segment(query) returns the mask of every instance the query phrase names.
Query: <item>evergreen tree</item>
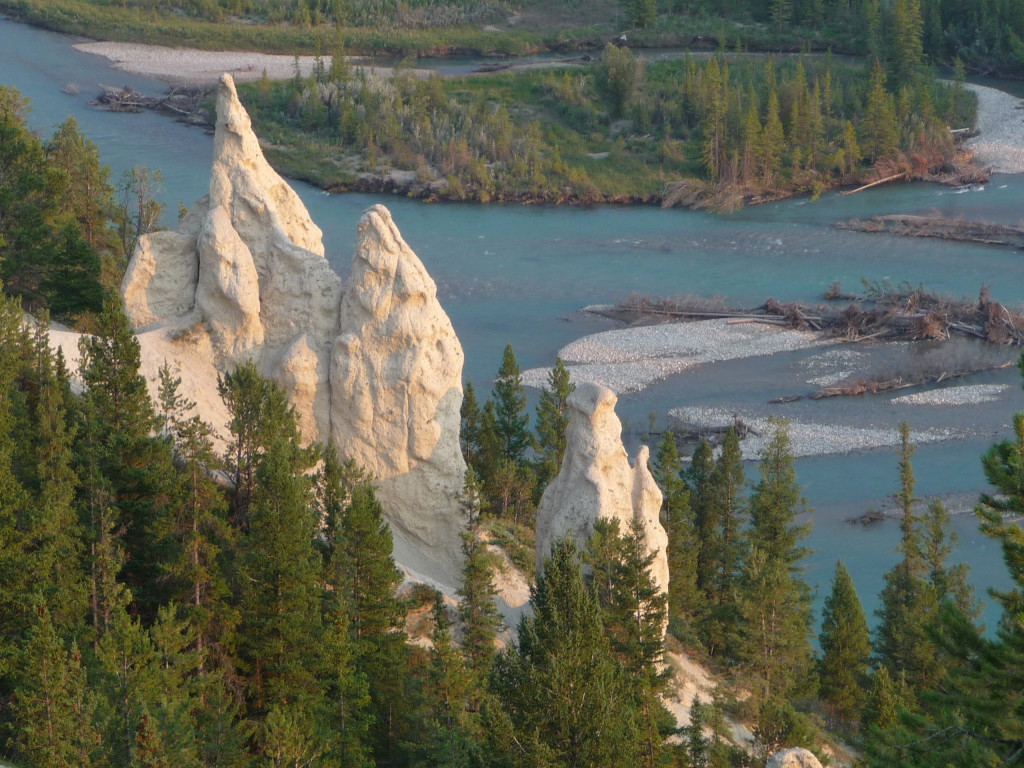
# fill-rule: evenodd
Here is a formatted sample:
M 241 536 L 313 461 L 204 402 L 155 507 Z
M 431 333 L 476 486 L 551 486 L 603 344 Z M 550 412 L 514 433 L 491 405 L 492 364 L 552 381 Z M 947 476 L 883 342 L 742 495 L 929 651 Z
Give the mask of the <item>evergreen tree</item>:
M 353 488 L 351 502 L 342 520 L 345 530 L 345 556 L 349 573 L 349 612 L 357 665 L 369 683 L 371 725 L 370 734 L 376 760 L 391 765 L 399 756 L 402 737 L 407 726 L 406 719 L 411 704 L 405 690 L 409 660 L 402 623 L 402 609 L 394 594 L 402 578 L 392 559 L 393 541 L 380 504 L 371 486 L 361 485 Z
M 641 759 L 633 692 L 628 679 L 615 660 L 601 622 L 601 612 L 593 593 L 585 586 L 575 546 L 565 541 L 557 543 L 532 594 L 533 615 L 520 621 L 518 644 L 498 657 L 494 678 L 496 690 L 508 713 L 525 765 L 573 765 L 600 768 L 635 764 Z
M 754 695 L 763 702 L 771 698 L 785 700 L 789 695 L 807 687 L 812 659 L 810 641 L 811 602 L 810 589 L 802 577 L 802 561 L 808 552 L 801 542 L 807 535 L 810 526 L 796 524 L 796 516 L 805 510 L 794 470 L 789 437 L 785 424 L 777 424 L 762 456 L 760 468 L 761 477 L 750 500 L 751 525 L 748 538 L 750 553 L 744 565 L 741 610 L 746 631 L 742 637 L 739 652 L 754 687 Z
M 460 599 L 459 616 L 463 624 L 463 650 L 468 668 L 482 680 L 487 678 L 496 652 L 495 645 L 497 632 L 502 623 L 496 604 L 497 590 L 494 580 L 494 560 L 476 531 L 472 527 L 462 535 L 465 560 L 462 573 L 462 583 L 458 591 Z
M 313 514 L 310 481 L 302 472 L 308 467 L 306 454 L 293 440 L 277 437 L 270 442 L 259 465 L 250 511 L 249 527 L 240 542 L 238 589 L 241 621 L 238 634 L 240 659 L 248 677 L 250 702 L 254 711 L 266 711 L 278 704 L 317 700 L 320 685 L 309 657 L 313 652 L 309 639 L 317 637 L 320 626 L 318 591 L 319 559 L 313 543 L 318 524 Z
M 201 652 L 209 648 L 215 656 L 223 659 L 236 621 L 235 611 L 228 605 L 229 592 L 227 580 L 222 569 L 222 552 L 233 546 L 234 533 L 227 522 L 227 503 L 210 475 L 223 466 L 213 450 L 213 429 L 198 417 L 188 415 L 195 405 L 178 396 L 177 388 L 181 380 L 172 377 L 165 365 L 161 370 L 161 409 L 172 441 L 182 480 L 179 495 L 168 508 L 159 532 L 166 537 L 168 555 L 164 565 L 166 575 L 174 585 L 174 597 L 184 606 L 184 613 L 197 629 L 197 650 Z
M 357 648 L 351 625 L 353 573 L 350 543 L 346 523 L 346 516 L 354 489 L 366 482 L 362 472 L 351 464 L 343 465 L 332 446 L 324 449 L 322 468 L 317 477 L 317 506 L 320 518 L 323 522 L 324 577 L 326 588 L 324 595 L 324 634 L 322 643 L 325 666 L 324 678 L 327 684 L 323 716 L 325 726 L 333 735 L 329 754 L 343 765 L 359 768 L 372 765 L 369 731 L 372 719 L 370 712 L 369 684 L 366 676 L 357 665 Z
M 739 437 L 735 429 L 730 426 L 704 492 L 704 517 L 697 522 L 701 553 L 705 559 L 698 567 L 698 579 L 703 578 L 708 610 L 707 618 L 702 624 L 702 641 L 711 654 L 730 656 L 735 652 L 735 635 L 739 612 L 739 585 L 744 539 L 742 529 L 745 506 L 741 493 L 745 481 Z
M 575 389 L 575 385 L 571 383 L 569 372 L 561 358 L 556 358 L 555 366 L 548 374 L 547 385 L 542 389 L 537 408 L 536 422 L 537 440 L 540 455 L 537 467 L 539 491 L 558 474 L 566 446 L 566 431 L 568 424 L 568 398 Z
M 428 712 L 426 716 L 422 754 L 423 764 L 443 768 L 469 768 L 485 764 L 483 739 L 477 707 L 472 702 L 480 697 L 479 679 L 466 665 L 453 643 L 442 597 L 439 593 L 435 598 L 433 648 L 424 686 Z
M 670 575 L 667 610 L 670 631 L 682 638 L 690 637 L 696 632 L 696 620 L 703 612 L 703 596 L 697 583 L 699 544 L 690 503 L 690 495 L 683 477 L 683 464 L 679 455 L 674 434 L 667 431 L 654 461 L 653 474 L 663 493 L 661 517 L 668 537 L 667 555 Z
M 830 595 L 826 598 L 823 610 L 822 630 L 819 639 L 822 655 L 819 665 L 820 697 L 833 706 L 839 718 L 847 722 L 852 722 L 858 719 L 866 700 L 871 648 L 868 627 L 853 581 L 843 564 L 840 560 L 837 564 Z
M 74 646 L 69 653 L 61 642 L 41 597 L 37 596 L 35 614 L 19 663 L 21 671 L 11 704 L 13 723 L 13 744 L 19 758 L 38 768 L 73 768 L 98 764 L 102 754 L 102 740 L 94 725 L 95 700 L 87 682 L 80 655 Z
M 880 596 L 881 606 L 877 612 L 880 620 L 876 630 L 875 651 L 881 664 L 887 668 L 893 678 L 903 680 L 913 698 L 919 691 L 932 689 L 941 678 L 948 662 L 930 638 L 930 627 L 936 620 L 941 602 L 951 597 L 956 599 L 963 610 L 972 611 L 972 600 L 961 569 L 946 570 L 945 558 L 949 551 L 946 530 L 947 515 L 941 507 L 933 507 L 929 515 L 931 522 L 926 526 L 914 510 L 918 500 L 914 495 L 915 482 L 911 459 L 914 448 L 910 441 L 910 427 L 904 422 L 900 427 L 901 445 L 899 450 L 900 488 L 896 498 L 901 510 L 901 559 L 885 576 L 885 584 Z
M 464 387 L 464 394 L 460 412 L 461 417 L 460 432 L 460 440 L 464 459 L 469 467 L 477 469 L 482 449 L 481 442 L 481 420 L 482 416 L 472 383 L 467 380 Z
M 892 95 L 885 89 L 885 77 L 880 61 L 876 59 L 873 64 L 870 79 L 865 118 L 861 121 L 862 133 L 860 137 L 860 146 L 865 156 L 873 162 L 895 155 L 898 143 L 898 128 Z
M 523 465 L 527 451 L 533 446 L 533 438 L 528 429 L 529 416 L 526 410 L 526 395 L 519 368 L 511 344 L 505 347 L 502 363 L 494 387 L 495 419 L 502 455 L 517 465 Z
M 170 444 L 154 435 L 159 426 L 144 377 L 140 375 L 140 346 L 117 297 L 106 298 L 95 335 L 82 337 L 79 344 L 81 356 L 80 372 L 85 386 L 77 451 L 82 467 L 77 469 L 82 480 L 93 559 L 100 540 L 109 532 L 119 538 L 125 550 L 123 578 L 142 613 L 150 619 L 164 596 L 157 574 L 162 557 L 160 538 L 154 533 L 159 514 L 177 490 Z

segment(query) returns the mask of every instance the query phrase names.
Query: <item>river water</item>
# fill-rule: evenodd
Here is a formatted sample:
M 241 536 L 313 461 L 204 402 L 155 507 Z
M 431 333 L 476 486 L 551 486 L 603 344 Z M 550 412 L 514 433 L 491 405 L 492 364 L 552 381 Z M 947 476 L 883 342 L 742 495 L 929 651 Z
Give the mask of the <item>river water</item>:
M 506 343 L 512 343 L 523 368 L 551 365 L 559 348 L 583 335 L 616 327 L 609 321 L 576 312 L 582 306 L 625 298 L 631 293 L 721 295 L 732 305 L 755 306 L 771 295 L 782 301 L 816 301 L 834 280 L 856 290 L 862 278 L 907 281 L 958 296 L 976 295 L 981 285 L 990 285 L 994 298 L 1010 305 L 1024 304 L 1024 260 L 1018 252 L 925 239 L 897 238 L 834 230 L 836 220 L 886 213 L 922 213 L 1018 223 L 1024 201 L 1024 176 L 997 176 L 981 190 L 964 191 L 924 184 L 883 187 L 846 198 L 831 193 L 816 202 L 800 199 L 749 208 L 730 215 L 607 206 L 596 210 L 510 205 L 431 205 L 398 197 L 351 194 L 331 196 L 301 183 L 293 184 L 324 233 L 328 257 L 342 275 L 348 271 L 358 217 L 369 204 L 383 202 L 438 284 L 440 296 L 466 351 L 466 376 L 486 393 Z M 946 430 L 959 438 L 920 445 L 914 457 L 920 495 L 950 495 L 962 509 L 986 486 L 978 458 L 994 440 L 1009 437 L 1012 412 L 1024 409 L 1024 398 L 1016 369 L 975 374 L 957 383 L 1007 385 L 993 402 L 957 408 L 895 405 L 894 395 L 799 402 L 783 407 L 765 405 L 770 398 L 808 392 L 807 372 L 820 362 L 821 350 L 803 351 L 707 366 L 657 383 L 642 392 L 620 398 L 619 410 L 636 444 L 652 413 L 660 426 L 670 408 L 704 406 L 776 414 L 802 421 L 893 430 L 904 418 L 917 430 Z M 205 133 L 154 114 L 114 114 L 89 106 L 100 85 L 128 85 L 156 94 L 161 84 L 111 69 L 104 59 L 72 50 L 72 39 L 0 19 L 0 84 L 13 86 L 32 99 L 31 124 L 45 137 L 69 114 L 99 147 L 115 178 L 137 162 L 162 171 L 168 213 L 207 193 L 213 140 Z M 898 525 L 892 519 L 866 528 L 845 519 L 885 505 L 898 484 L 896 458 L 891 447 L 840 455 L 799 458 L 796 470 L 813 513 L 808 578 L 824 597 L 838 557 L 850 568 L 867 611 L 873 610 L 884 572 L 897 560 Z M 966 513 L 953 516 L 961 542 L 952 559 L 968 562 L 977 591 L 1009 584 L 998 546 L 978 532 L 974 516 Z M 887 347 L 869 354 L 924 357 L 930 352 L 923 346 Z M 73 82 L 77 96 L 61 91 Z

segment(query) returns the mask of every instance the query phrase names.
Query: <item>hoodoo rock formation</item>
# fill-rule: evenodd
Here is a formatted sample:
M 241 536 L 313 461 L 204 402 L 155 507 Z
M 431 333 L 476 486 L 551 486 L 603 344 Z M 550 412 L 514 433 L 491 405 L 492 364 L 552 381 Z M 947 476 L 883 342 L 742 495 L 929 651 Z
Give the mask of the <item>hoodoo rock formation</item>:
M 615 413 L 616 395 L 610 390 L 595 384 L 580 383 L 569 399 L 569 423 L 566 436 L 567 445 L 560 472 L 545 490 L 537 512 L 537 547 L 538 567 L 549 553 L 554 542 L 571 536 L 583 547 L 597 519 L 614 519 L 619 521 L 620 532 L 627 533 L 634 520 L 640 522 L 648 551 L 654 554 L 652 577 L 661 592 L 667 592 L 669 577 L 667 554 L 667 535 L 659 520 L 662 494 L 648 468 L 648 448 L 641 447 L 634 466 L 630 466 L 627 454 L 621 440 L 621 423 Z
M 386 208 L 374 205 L 361 219 L 348 292 L 325 258 L 321 232 L 296 194 L 267 163 L 229 75 L 223 75 L 219 89 L 210 194 L 196 202 L 177 230 L 142 236 L 121 287 L 127 313 L 136 331 L 157 331 L 181 346 L 183 366 L 196 366 L 196 348 L 212 349 L 212 360 L 202 362 L 224 372 L 248 359 L 284 389 L 296 411 L 305 442 L 332 440 L 342 458 L 352 458 L 374 475 L 385 512 L 395 534 L 395 559 L 417 573 L 449 586 L 458 582 L 462 517 L 458 501 L 465 471 L 458 438 L 463 352 L 450 322 L 436 298 L 436 286 L 417 257 L 403 241 Z M 186 392 L 207 419 L 214 410 L 203 404 L 217 398 L 216 392 Z
M 466 469 L 459 442 L 463 352 L 450 321 L 436 298 L 436 285 L 401 236 L 385 206 L 374 205 L 360 219 L 353 266 L 340 309 L 340 334 L 335 341 L 331 365 L 331 435 L 340 452 L 369 470 L 377 480 L 382 505 L 392 513 L 389 518 L 404 564 L 415 570 L 426 570 L 430 563 L 421 563 L 417 552 L 423 546 L 450 569 L 457 569 L 460 558 L 459 533 L 464 526 L 462 511 L 453 502 L 462 492 Z

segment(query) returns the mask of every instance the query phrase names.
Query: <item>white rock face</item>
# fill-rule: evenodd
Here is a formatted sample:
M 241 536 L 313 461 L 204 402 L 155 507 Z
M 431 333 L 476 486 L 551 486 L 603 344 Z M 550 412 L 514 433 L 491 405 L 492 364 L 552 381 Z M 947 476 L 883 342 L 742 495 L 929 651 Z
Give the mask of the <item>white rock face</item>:
M 223 75 L 217 95 L 217 120 L 209 196 L 198 201 L 177 232 L 159 232 L 142 237 L 121 288 L 129 318 L 137 329 L 198 324 L 210 336 L 215 366 L 223 372 L 248 359 L 285 387 L 298 413 L 304 439 L 308 442 L 325 439 L 329 433 L 329 398 L 327 382 L 331 346 L 337 333 L 341 282 L 325 260 L 321 233 L 296 194 L 267 163 L 229 75 Z
M 229 75 L 220 79 L 210 194 L 197 202 L 178 230 L 143 236 L 121 287 L 127 312 L 135 328 L 158 331 L 175 342 L 168 348 L 192 370 L 203 368 L 198 379 L 210 385 L 204 394 L 189 392 L 216 429 L 223 430 L 226 416 L 216 391 L 216 375 L 248 360 L 283 387 L 296 410 L 304 442 L 333 440 L 341 456 L 354 459 L 375 476 L 384 512 L 394 531 L 396 558 L 413 573 L 452 588 L 458 583 L 464 522 L 458 502 L 466 472 L 458 441 L 463 353 L 450 322 L 436 298 L 436 286 L 415 254 L 403 241 L 386 208 L 374 205 L 361 219 L 349 291 L 342 297 L 341 281 L 325 260 L 321 233 L 297 195 L 267 163 Z
M 456 573 L 461 558 L 458 534 L 465 524 L 456 498 L 461 494 L 466 468 L 458 443 L 464 354 L 450 321 L 436 298 L 436 285 L 401 236 L 386 208 L 377 204 L 366 211 L 358 225 L 358 238 L 348 287 L 341 302 L 339 334 L 334 345 L 330 369 L 332 439 L 341 456 L 353 459 L 374 474 L 384 508 L 403 511 L 389 519 L 396 535 L 396 556 L 412 568 L 441 581 Z M 418 561 L 421 550 L 434 553 L 440 565 Z
M 537 554 L 539 567 L 549 554 L 554 543 L 562 538 L 571 537 L 584 547 L 597 519 L 619 520 L 620 532 L 627 533 L 634 519 L 642 525 L 648 550 L 656 555 L 652 568 L 652 577 L 662 593 L 668 589 L 667 535 L 658 518 L 663 496 L 647 466 L 648 448 L 641 447 L 635 466 L 631 467 L 621 440 L 621 423 L 615 413 L 616 396 L 611 390 L 594 384 L 580 383 L 569 399 L 569 423 L 566 436 L 567 446 L 559 474 L 545 490 L 537 512 Z
M 769 758 L 766 764 L 766 768 L 822 768 L 821 763 L 815 755 L 806 749 L 797 747 L 784 750 L 776 753 Z

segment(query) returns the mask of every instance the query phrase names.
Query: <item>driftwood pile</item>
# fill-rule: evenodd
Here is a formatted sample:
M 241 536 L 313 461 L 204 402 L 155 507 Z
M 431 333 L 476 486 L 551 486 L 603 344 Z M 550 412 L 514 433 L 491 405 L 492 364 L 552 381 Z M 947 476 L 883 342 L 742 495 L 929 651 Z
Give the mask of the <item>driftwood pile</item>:
M 209 127 L 213 126 L 213 114 L 205 105 L 209 103 L 211 96 L 207 89 L 199 86 L 188 86 L 172 87 L 166 95 L 158 97 L 148 96 L 129 86 L 120 87 L 101 86 L 102 90 L 95 103 L 105 106 L 109 111 L 130 112 L 139 112 L 143 110 L 152 110 L 177 117 L 181 121 L 189 124 Z
M 884 283 L 867 283 L 863 294 L 845 293 L 837 282 L 824 295 L 830 302 L 841 300 L 848 302 L 842 309 L 828 305 L 806 306 L 799 303 L 781 303 L 772 298 L 753 310 L 727 307 L 721 299 L 705 299 L 697 297 L 668 298 L 634 295 L 603 313 L 631 323 L 641 323 L 670 319 L 683 321 L 722 318 L 732 323 L 760 323 L 796 329 L 817 331 L 854 341 L 874 339 L 947 340 L 952 333 L 973 337 L 997 344 L 1024 346 L 1024 313 L 1020 310 L 1011 310 L 991 298 L 987 288 L 982 289 L 977 301 L 951 299 L 904 284 L 894 287 Z
M 835 224 L 835 228 L 866 232 L 886 232 L 902 236 L 923 237 L 930 237 L 989 245 L 1007 246 L 1017 248 L 1024 248 L 1024 227 L 1007 225 L 990 222 L 908 215 L 886 215 L 872 217 L 865 220 L 853 219 Z

